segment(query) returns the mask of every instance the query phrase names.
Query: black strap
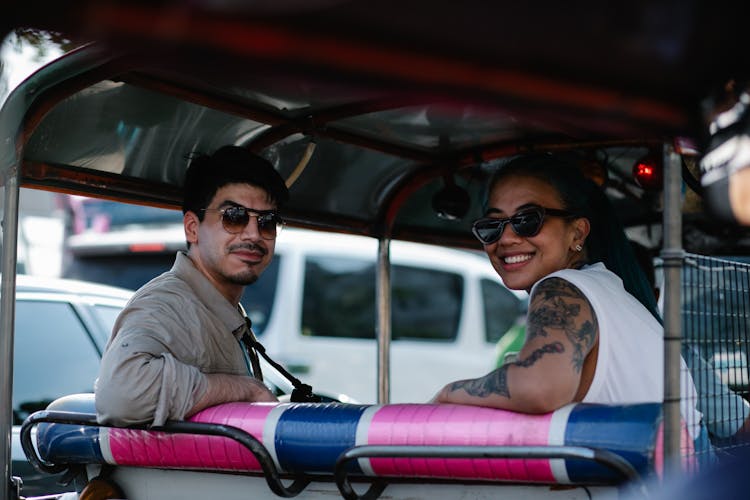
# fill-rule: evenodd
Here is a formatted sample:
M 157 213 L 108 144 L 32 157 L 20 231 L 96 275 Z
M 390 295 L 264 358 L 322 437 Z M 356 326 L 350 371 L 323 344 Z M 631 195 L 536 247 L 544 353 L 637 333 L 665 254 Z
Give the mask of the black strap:
M 247 330 L 243 335 L 241 339 L 250 361 L 254 377 L 260 381 L 263 381 L 263 377 L 256 349 L 253 348 L 253 343 L 257 344 L 254 334 L 251 329 L 250 326 L 249 318 L 246 317 Z
M 312 392 L 312 388 L 309 384 L 304 384 L 290 373 L 282 366 L 269 357 L 265 350 L 264 346 L 257 341 L 252 331 L 252 324 L 250 318 L 244 315 L 247 327 L 247 332 L 243 335 L 241 339 L 249 353 L 259 352 L 266 361 L 280 372 L 285 377 L 291 382 L 294 387 L 290 400 L 293 402 L 321 402 L 320 397 Z M 257 361 L 257 354 L 255 358 Z

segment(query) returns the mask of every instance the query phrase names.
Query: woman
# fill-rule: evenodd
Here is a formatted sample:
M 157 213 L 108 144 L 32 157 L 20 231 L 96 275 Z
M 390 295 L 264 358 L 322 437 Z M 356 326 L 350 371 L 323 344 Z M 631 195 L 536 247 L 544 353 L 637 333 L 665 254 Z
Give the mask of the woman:
M 517 359 L 479 378 L 448 383 L 434 398 L 434 402 L 478 405 L 531 413 L 547 413 L 572 402 L 615 404 L 663 401 L 663 355 L 662 328 L 654 295 L 610 204 L 602 190 L 583 176 L 577 166 L 560 157 L 538 154 L 515 159 L 497 171 L 490 181 L 485 216 L 474 223 L 472 230 L 481 242 L 493 266 L 509 288 L 529 291 L 530 297 L 525 340 Z M 684 404 L 683 411 L 696 436 L 700 415 Z M 693 380 L 684 379 L 683 384 L 691 407 L 695 402 Z

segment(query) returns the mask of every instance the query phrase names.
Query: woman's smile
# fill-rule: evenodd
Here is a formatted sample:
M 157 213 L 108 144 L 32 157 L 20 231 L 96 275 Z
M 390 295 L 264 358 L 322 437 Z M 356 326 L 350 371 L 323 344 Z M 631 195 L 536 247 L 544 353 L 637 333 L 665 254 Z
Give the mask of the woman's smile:
M 575 245 L 576 232 L 573 224 L 563 217 L 546 214 L 543 219 L 539 231 L 533 236 L 519 236 L 511 224 L 504 227 L 498 239 L 484 247 L 495 269 L 509 288 L 529 291 L 535 283 L 553 272 L 570 267 L 578 253 L 571 250 Z M 537 178 L 525 176 L 510 176 L 494 185 L 488 201 L 487 217 L 508 218 L 529 207 L 535 206 L 558 210 L 564 210 L 562 202 L 556 190 L 549 184 Z

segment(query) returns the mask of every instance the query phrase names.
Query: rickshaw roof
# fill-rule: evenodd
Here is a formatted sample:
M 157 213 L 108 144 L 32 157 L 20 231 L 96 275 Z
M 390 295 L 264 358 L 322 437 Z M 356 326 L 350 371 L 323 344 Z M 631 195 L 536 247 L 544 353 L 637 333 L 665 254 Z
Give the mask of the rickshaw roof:
M 601 177 L 626 226 L 649 225 L 661 221 L 660 194 L 637 185 L 632 174 L 635 162 L 647 156 L 660 158 L 665 141 L 690 157 L 703 132 L 701 102 L 728 79 L 747 71 L 739 52 L 740 21 L 700 2 L 585 2 L 569 7 L 558 3 L 428 2 L 329 1 L 308 3 L 176 2 L 82 2 L 78 11 L 51 11 L 42 16 L 19 7 L 19 18 L 42 28 L 58 29 L 77 38 L 95 40 L 41 68 L 14 91 L 4 106 L 0 128 L 3 139 L 21 153 L 21 185 L 177 208 L 188 156 L 197 152 L 209 152 L 225 144 L 239 144 L 265 155 L 292 184 L 286 218 L 296 226 L 477 248 L 468 229 L 472 220 L 482 214 L 483 187 L 490 172 L 509 157 L 533 150 L 573 151 L 586 155 L 593 175 Z M 8 174 L 16 159 L 11 148 L 4 149 L 1 167 Z M 686 217 L 702 227 L 706 224 L 694 206 L 686 205 Z M 695 186 L 696 165 L 685 165 L 686 177 Z M 436 215 L 441 210 L 461 214 L 453 220 Z M 454 185 L 468 193 L 468 207 L 460 194 Z

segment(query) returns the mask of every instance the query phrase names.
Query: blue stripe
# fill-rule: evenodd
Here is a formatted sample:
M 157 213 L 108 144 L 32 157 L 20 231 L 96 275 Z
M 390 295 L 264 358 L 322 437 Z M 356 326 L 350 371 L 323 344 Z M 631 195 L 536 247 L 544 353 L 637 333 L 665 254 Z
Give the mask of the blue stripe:
M 658 430 L 661 420 L 661 406 L 658 402 L 625 406 L 610 406 L 578 404 L 571 413 L 565 433 L 565 445 L 604 449 L 614 452 L 623 457 L 645 478 L 655 473 L 654 454 Z M 598 483 L 622 480 L 622 476 L 608 467 L 591 461 L 577 460 L 566 460 L 566 467 L 570 480 L 575 483 Z
M 40 456 L 47 461 L 54 463 L 78 464 L 97 463 L 104 463 L 99 441 L 99 428 L 95 427 L 65 424 L 52 424 L 40 423 L 38 427 L 38 435 L 37 440 Z
M 275 438 L 276 452 L 280 466 L 288 472 L 331 472 L 339 455 L 355 445 L 357 425 L 362 414 L 368 405 L 328 404 L 302 404 L 289 406 L 282 414 L 276 427 Z M 361 469 L 355 461 L 351 461 L 350 472 L 361 473 Z
M 42 423 L 37 426 L 37 444 L 41 457 L 50 462 L 73 463 L 103 463 L 103 458 L 99 442 L 99 427 L 94 427 L 64 424 L 52 424 Z M 95 414 L 94 394 L 86 393 L 66 396 L 55 401 L 46 408 L 51 411 L 65 411 L 91 414 Z

